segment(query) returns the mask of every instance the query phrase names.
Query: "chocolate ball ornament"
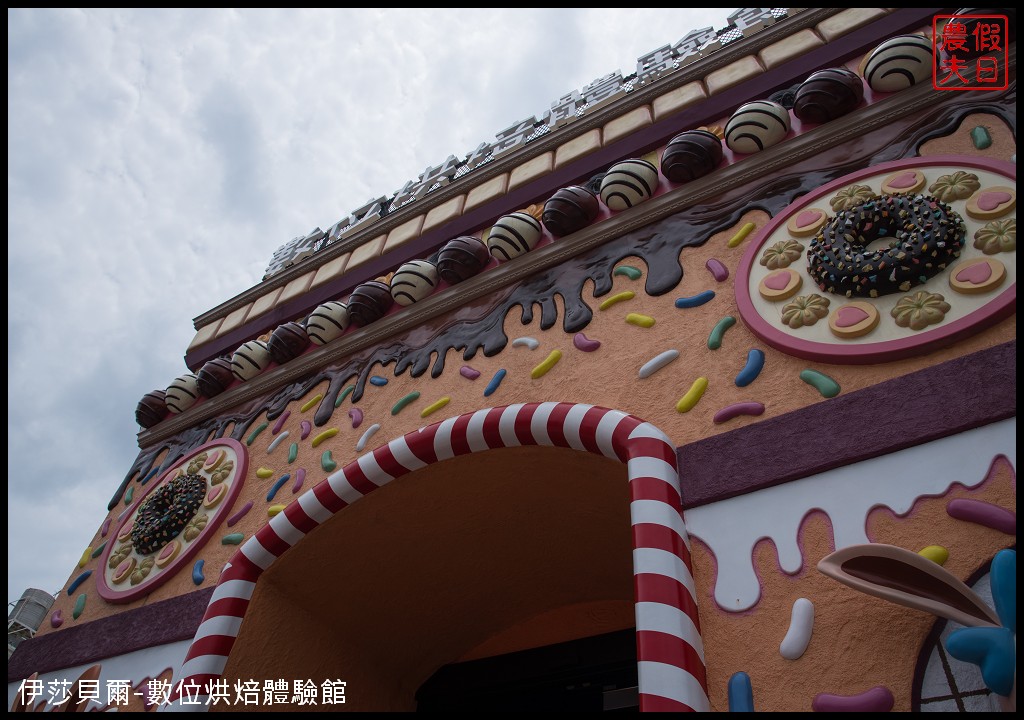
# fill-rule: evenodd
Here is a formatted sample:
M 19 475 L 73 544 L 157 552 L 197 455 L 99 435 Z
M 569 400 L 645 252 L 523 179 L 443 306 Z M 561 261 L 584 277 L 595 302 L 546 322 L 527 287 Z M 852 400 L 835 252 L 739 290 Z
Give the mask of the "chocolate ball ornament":
M 817 71 L 809 76 L 800 86 L 796 93 L 793 110 L 795 115 L 804 122 L 823 123 L 839 118 L 855 109 L 863 99 L 863 84 L 861 78 L 844 66 Z
M 677 135 L 670 140 L 662 156 L 661 163 L 662 174 L 671 181 L 677 183 L 685 183 L 707 175 L 719 165 L 723 158 L 722 142 L 718 136 L 706 130 L 690 130 Z
M 231 362 L 225 358 L 216 358 L 204 364 L 197 375 L 197 384 L 200 391 L 205 397 L 211 398 L 223 392 L 235 379 L 232 370 Z
M 264 371 L 271 361 L 271 357 L 266 343 L 259 340 L 254 340 L 245 343 L 236 350 L 231 361 L 232 371 L 236 378 L 243 381 L 250 379 Z
M 362 327 L 376 321 L 385 315 L 394 303 L 390 287 L 385 283 L 375 280 L 361 284 L 355 288 L 349 299 L 348 308 L 350 319 L 357 327 Z
M 601 199 L 610 210 L 617 211 L 625 210 L 648 200 L 654 193 L 658 185 L 658 170 L 653 164 L 641 159 L 628 159 L 613 165 L 601 181 L 600 191 Z
M 347 329 L 350 319 L 347 305 L 338 301 L 328 301 L 318 306 L 307 318 L 305 322 L 305 329 L 311 341 L 318 345 L 323 345 L 337 338 Z
M 268 350 L 272 359 L 279 364 L 284 364 L 301 354 L 310 343 L 309 337 L 302 325 L 296 322 L 290 322 L 278 327 L 272 334 L 267 344 Z
M 407 306 L 423 299 L 432 293 L 439 281 L 439 274 L 436 265 L 426 260 L 414 260 L 401 265 L 391 279 L 390 284 L 391 294 L 395 301 L 403 306 Z
M 580 230 L 592 223 L 598 216 L 600 208 L 596 196 L 588 190 L 579 186 L 570 186 L 559 190 L 543 205 L 542 223 L 553 236 L 560 237 L 571 234 Z
M 486 246 L 478 239 L 472 236 L 460 236 L 451 240 L 443 247 L 438 256 L 437 266 L 442 279 L 451 284 L 456 284 L 476 275 L 490 262 L 490 255 Z
M 165 404 L 172 413 L 181 413 L 191 407 L 199 397 L 199 392 L 196 375 L 189 372 L 178 377 L 165 391 Z
M 170 412 L 166 405 L 164 391 L 160 390 L 154 390 L 143 397 L 139 402 L 137 406 L 135 415 L 137 423 L 142 427 L 148 429 L 154 426 L 163 420 Z
M 543 231 L 540 221 L 525 212 L 514 212 L 499 219 L 491 229 L 487 238 L 487 244 L 490 254 L 500 262 L 510 260 L 523 254 L 534 248 L 539 241 Z

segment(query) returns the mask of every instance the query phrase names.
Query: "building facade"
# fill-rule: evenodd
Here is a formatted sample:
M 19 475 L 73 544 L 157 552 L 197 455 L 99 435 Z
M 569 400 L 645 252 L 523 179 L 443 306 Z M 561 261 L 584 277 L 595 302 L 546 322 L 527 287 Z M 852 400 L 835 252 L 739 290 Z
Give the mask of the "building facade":
M 701 29 L 639 59 L 635 74 L 613 73 L 553 103 L 548 115 L 515 124 L 465 158 L 450 158 L 400 189 L 281 247 L 260 283 L 195 319 L 197 333 L 184 358 L 190 371 L 139 402 L 139 452 L 37 636 L 22 643 L 9 661 L 9 701 L 15 709 L 42 704 L 148 710 L 333 709 L 950 710 L 994 709 L 1015 704 L 1015 44 L 1007 34 L 952 66 L 983 89 L 963 93 L 934 86 L 959 50 L 935 35 L 962 24 L 968 41 L 996 22 L 958 10 L 948 26 L 932 24 L 943 9 L 753 9 L 737 11 L 726 30 Z M 1004 74 L 986 86 L 984 58 L 991 56 Z

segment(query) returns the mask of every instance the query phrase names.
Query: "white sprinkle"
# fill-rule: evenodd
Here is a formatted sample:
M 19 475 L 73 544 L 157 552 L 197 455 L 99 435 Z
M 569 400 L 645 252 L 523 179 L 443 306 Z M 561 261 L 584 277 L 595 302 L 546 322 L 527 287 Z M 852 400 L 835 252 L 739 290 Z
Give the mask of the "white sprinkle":
M 267 452 L 269 454 L 273 452 L 283 440 L 289 436 L 289 431 L 285 431 L 279 435 L 272 441 L 268 447 Z
M 661 353 L 643 365 L 639 371 L 639 378 L 644 379 L 649 377 L 659 370 L 679 357 L 679 350 L 672 349 Z
M 814 616 L 814 605 L 808 598 L 798 598 L 793 605 L 790 626 L 786 635 L 780 645 L 780 654 L 786 659 L 795 660 L 801 657 L 806 650 L 811 638 Z
M 380 429 L 381 425 L 375 423 L 368 428 L 358 441 L 356 447 L 356 452 L 361 452 L 365 447 L 370 438 Z
M 536 349 L 540 344 L 538 340 L 532 337 L 524 336 L 515 339 L 511 342 L 512 347 L 517 347 L 524 346 L 532 350 Z

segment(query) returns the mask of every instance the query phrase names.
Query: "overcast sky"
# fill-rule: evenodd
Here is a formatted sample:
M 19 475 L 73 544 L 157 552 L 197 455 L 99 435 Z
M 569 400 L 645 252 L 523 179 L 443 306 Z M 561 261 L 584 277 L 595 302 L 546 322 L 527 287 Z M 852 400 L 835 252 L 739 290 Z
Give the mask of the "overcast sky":
M 53 592 L 62 587 L 104 516 L 107 503 L 138 453 L 134 412 L 138 399 L 186 371 L 183 355 L 194 334 L 192 318 L 259 282 L 275 249 L 295 236 L 333 224 L 372 197 L 391 194 L 430 165 L 465 154 L 517 120 L 542 113 L 558 97 L 614 70 L 632 73 L 637 57 L 703 26 L 724 27 L 730 9 L 516 10 L 247 10 L 8 10 L 8 434 L 9 602 L 30 586 Z

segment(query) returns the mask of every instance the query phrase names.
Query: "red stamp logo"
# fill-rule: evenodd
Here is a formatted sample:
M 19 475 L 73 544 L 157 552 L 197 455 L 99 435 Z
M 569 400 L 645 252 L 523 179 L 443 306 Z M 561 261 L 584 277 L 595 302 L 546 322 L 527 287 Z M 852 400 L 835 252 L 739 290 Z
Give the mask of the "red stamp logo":
M 1005 90 L 1008 86 L 1008 18 L 1004 15 L 937 15 L 933 17 L 933 87 L 938 90 Z

